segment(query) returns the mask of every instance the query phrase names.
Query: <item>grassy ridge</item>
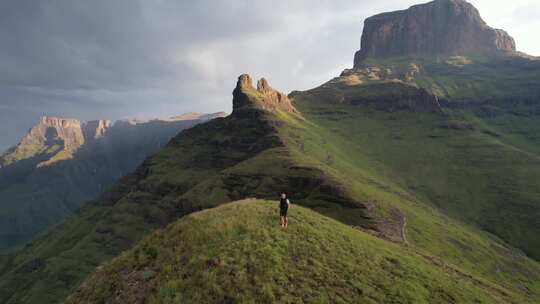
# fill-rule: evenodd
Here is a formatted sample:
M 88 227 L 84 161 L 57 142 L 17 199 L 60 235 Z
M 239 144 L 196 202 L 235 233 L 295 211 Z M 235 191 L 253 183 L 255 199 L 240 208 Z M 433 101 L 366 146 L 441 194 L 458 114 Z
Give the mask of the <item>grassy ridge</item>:
M 536 220 L 540 214 L 539 178 L 540 142 L 538 138 L 540 114 L 540 87 L 538 81 L 540 73 L 540 61 L 512 56 L 492 58 L 454 56 L 431 58 L 396 58 L 381 60 L 367 59 L 365 66 L 375 70 L 401 72 L 408 71 L 408 77 L 398 76 L 402 81 L 427 89 L 441 98 L 447 107 L 443 118 L 427 120 L 424 115 L 414 114 L 413 117 L 363 109 L 362 121 L 343 119 L 354 130 L 363 129 L 367 132 L 359 132 L 343 129 L 341 133 L 353 143 L 360 143 L 364 154 L 383 165 L 374 164 L 362 167 L 373 168 L 402 188 L 420 197 L 422 201 L 438 207 L 453 217 L 467 222 L 497 235 L 512 245 L 520 248 L 535 259 L 539 259 L 540 241 L 539 237 L 540 223 Z M 343 82 L 338 79 L 306 93 L 305 111 L 309 111 L 309 101 L 319 101 L 317 106 L 328 104 L 337 105 L 343 96 L 358 94 L 366 84 L 382 82 L 371 80 L 358 84 Z M 318 118 L 310 117 L 326 128 L 339 129 L 335 122 L 348 115 L 328 115 L 330 109 L 322 107 Z M 519 253 L 506 254 L 519 257 Z M 353 111 L 346 107 L 343 112 Z M 359 74 L 365 78 L 365 71 Z
M 295 96 L 295 103 L 311 123 L 288 128 L 282 132 L 289 134 L 289 146 L 294 150 L 296 159 L 325 167 L 350 187 L 358 200 L 371 202 L 381 207 L 380 212 L 397 208 L 407 216 L 407 234 L 409 242 L 470 271 L 510 287 L 521 286 L 536 293 L 540 291 L 540 268 L 538 264 L 483 230 L 487 230 L 524 249 L 533 256 L 538 248 L 538 224 L 535 220 L 540 204 L 534 200 L 537 196 L 539 170 L 534 157 L 516 150 L 507 144 L 494 141 L 468 113 L 451 116 L 404 112 L 390 113 L 366 108 L 320 102 L 322 92 L 314 92 L 316 100 L 309 91 Z M 456 130 L 445 127 L 448 120 L 459 118 L 476 125 L 477 130 Z M 331 95 L 321 99 L 331 101 Z M 505 205 L 497 204 L 507 198 Z M 518 187 L 507 188 L 510 184 Z
M 435 259 L 419 255 L 413 250 L 383 241 L 307 209 L 297 206 L 291 209 L 290 227 L 285 230 L 278 227 L 275 201 L 244 200 L 190 215 L 148 237 L 136 247 L 100 268 L 66 303 L 135 303 L 141 301 L 152 303 L 237 303 L 325 303 L 510 303 L 518 300 L 509 292 L 482 281 L 473 279 L 457 269 L 446 266 Z

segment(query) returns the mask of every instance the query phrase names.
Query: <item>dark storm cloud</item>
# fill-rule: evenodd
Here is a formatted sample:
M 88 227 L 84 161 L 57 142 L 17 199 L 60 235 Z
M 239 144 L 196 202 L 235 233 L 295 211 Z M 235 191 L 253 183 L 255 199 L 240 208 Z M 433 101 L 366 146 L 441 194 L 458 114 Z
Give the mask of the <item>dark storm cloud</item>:
M 3 85 L 63 89 L 104 89 L 119 90 L 137 87 L 165 87 L 174 82 L 188 81 L 202 76 L 191 65 L 193 58 L 185 57 L 222 41 L 236 41 L 260 35 L 277 30 L 283 21 L 270 5 L 260 5 L 253 1 L 135 1 L 131 0 L 63 1 L 39 1 L 19 0 L 5 2 L 0 9 L 0 37 L 3 45 L 0 51 L 0 69 L 10 72 L 0 74 L 0 81 Z
M 383 11 L 406 8 L 417 0 L 383 0 L 376 3 L 365 0 L 320 1 L 304 0 L 274 1 L 236 0 L 232 1 L 112 0 L 5 0 L 0 3 L 0 150 L 16 142 L 41 115 L 67 116 L 83 119 L 167 116 L 189 111 L 230 111 L 231 93 L 238 74 L 249 72 L 255 77 L 267 76 L 273 86 L 284 91 L 310 88 L 337 75 L 342 69 L 351 66 L 353 53 L 358 49 L 363 20 L 367 16 Z

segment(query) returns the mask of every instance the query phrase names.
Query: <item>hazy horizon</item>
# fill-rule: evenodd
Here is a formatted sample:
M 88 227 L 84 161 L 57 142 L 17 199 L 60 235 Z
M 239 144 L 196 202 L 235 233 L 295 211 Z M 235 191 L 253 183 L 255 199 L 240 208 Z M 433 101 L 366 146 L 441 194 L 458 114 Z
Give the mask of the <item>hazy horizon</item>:
M 0 66 L 4 72 L 0 80 L 0 152 L 14 145 L 42 115 L 76 118 L 81 120 L 165 117 L 190 112 L 231 112 L 231 93 L 238 74 L 249 73 L 255 78 L 266 77 L 272 86 L 285 92 L 312 88 L 338 75 L 343 69 L 352 67 L 354 52 L 359 49 L 364 18 L 378 13 L 407 8 L 427 1 L 383 0 L 375 4 L 370 1 L 320 1 L 318 7 L 306 0 L 271 3 L 264 1 L 217 2 L 213 1 L 182 2 L 165 1 L 40 1 L 4 1 L 0 11 L 0 36 L 4 42 L 0 52 Z M 490 26 L 508 31 L 516 39 L 518 50 L 533 55 L 540 55 L 540 46 L 535 29 L 539 26 L 540 2 L 529 0 L 516 0 L 511 3 L 489 0 L 471 0 Z

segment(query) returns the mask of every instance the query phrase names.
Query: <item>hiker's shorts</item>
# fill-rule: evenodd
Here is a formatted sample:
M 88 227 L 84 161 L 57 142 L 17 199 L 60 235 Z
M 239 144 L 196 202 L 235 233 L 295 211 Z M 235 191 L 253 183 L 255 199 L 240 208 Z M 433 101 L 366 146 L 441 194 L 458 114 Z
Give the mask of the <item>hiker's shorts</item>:
M 280 216 L 284 217 L 287 216 L 288 208 L 280 208 Z

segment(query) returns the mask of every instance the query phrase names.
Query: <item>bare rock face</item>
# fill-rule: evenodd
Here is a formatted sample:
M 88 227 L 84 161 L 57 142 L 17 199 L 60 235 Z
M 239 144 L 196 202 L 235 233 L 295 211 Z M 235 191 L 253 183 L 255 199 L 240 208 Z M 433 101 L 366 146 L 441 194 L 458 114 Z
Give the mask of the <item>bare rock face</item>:
M 437 113 L 442 113 L 442 109 L 437 96 L 422 88 L 404 83 L 400 82 L 387 82 L 385 83 L 380 83 L 363 86 L 357 90 L 345 95 L 343 101 L 355 105 L 374 105 L 376 109 L 390 112 L 404 110 L 416 112 Z
M 39 122 L 28 131 L 19 144 L 0 157 L 0 162 L 6 165 L 10 163 L 25 159 L 36 157 L 42 158 L 42 161 L 36 167 L 41 167 L 46 166 L 61 160 L 71 159 L 76 152 L 86 143 L 94 141 L 104 137 L 107 131 L 111 128 L 112 124 L 110 120 L 99 120 L 84 122 L 74 119 L 70 119 L 46 116 L 43 116 Z
M 354 67 L 360 67 L 363 60 L 369 57 L 378 58 L 385 58 L 399 56 L 448 55 L 461 55 L 474 54 L 491 55 L 501 52 L 515 52 L 516 48 L 514 39 L 504 31 L 491 28 L 484 22 L 476 8 L 471 4 L 463 0 L 436 0 L 429 3 L 413 6 L 406 10 L 385 13 L 373 16 L 365 20 L 361 43 L 361 50 L 355 54 Z
M 31 129 L 30 136 L 36 139 L 42 139 L 43 141 L 52 140 L 63 141 L 65 149 L 75 149 L 84 143 L 84 138 L 81 126 L 81 122 L 75 119 L 68 119 L 53 117 L 48 117 L 46 116 L 41 118 L 39 123 Z
M 257 109 L 271 111 L 276 111 L 276 110 L 293 113 L 298 113 L 287 96 L 287 95 L 272 88 L 264 77 L 257 82 L 257 88 L 253 88 L 252 79 L 248 74 L 243 74 L 238 77 L 237 85 L 233 92 L 233 113 L 247 109 Z
M 80 121 L 73 119 L 67 119 L 45 116 L 33 127 L 28 132 L 17 146 L 9 150 L 0 157 L 0 167 L 4 165 L 24 159 L 35 157 L 39 155 L 50 155 L 42 162 L 37 166 L 44 166 L 50 163 L 58 160 L 70 158 L 71 154 L 84 144 L 85 141 Z
M 89 121 L 84 124 L 83 127 L 84 134 L 86 139 L 99 139 L 104 137 L 106 133 L 112 126 L 112 122 L 109 120 L 92 120 L 94 121 Z

